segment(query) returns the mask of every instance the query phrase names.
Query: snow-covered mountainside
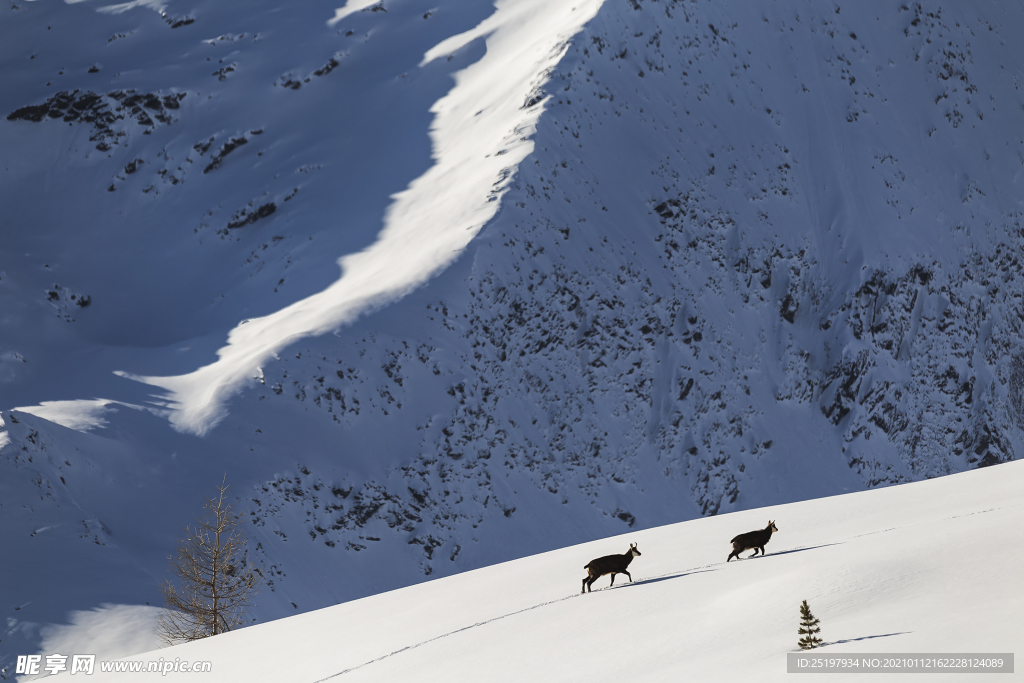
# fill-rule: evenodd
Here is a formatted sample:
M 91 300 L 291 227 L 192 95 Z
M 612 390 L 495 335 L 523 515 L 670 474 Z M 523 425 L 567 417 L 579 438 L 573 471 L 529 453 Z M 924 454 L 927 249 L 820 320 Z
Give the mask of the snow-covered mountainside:
M 823 648 L 810 653 L 834 658 L 855 653 L 1013 653 L 1024 638 L 1024 594 L 1016 588 L 1024 550 L 1024 531 L 1019 523 L 1024 497 L 1024 464 L 1014 463 L 1001 468 L 964 473 L 937 480 L 717 516 L 623 535 L 525 558 L 130 659 L 143 664 L 154 661 L 208 662 L 219 681 L 428 681 L 615 680 L 788 681 L 786 654 L 797 650 L 800 601 L 806 600 L 820 623 Z M 632 583 L 620 574 L 610 590 L 608 576 L 598 580 L 590 594 L 578 594 L 583 565 L 598 556 L 622 552 L 634 542 L 642 554 L 629 564 Z M 772 518 L 780 529 L 765 546 L 766 556 L 725 563 L 731 537 L 740 532 L 762 527 Z M 907 680 L 904 674 L 875 674 L 871 680 Z M 960 673 L 959 680 L 988 680 L 987 676 Z M 97 679 L 115 682 L 125 675 L 112 673 Z
M 69 623 L 112 628 L 151 617 L 173 540 L 224 474 L 250 513 L 253 550 L 270 578 L 253 619 L 263 621 L 627 530 L 932 477 L 1016 459 L 1024 448 L 1021 227 L 1024 111 L 1024 7 L 1013 3 L 721 3 L 650 0 L 351 1 L 343 6 L 273 1 L 12 1 L 0 13 L 0 173 L 0 544 L 15 563 L 5 572 L 0 669 Z M 147 649 L 143 637 L 119 654 Z

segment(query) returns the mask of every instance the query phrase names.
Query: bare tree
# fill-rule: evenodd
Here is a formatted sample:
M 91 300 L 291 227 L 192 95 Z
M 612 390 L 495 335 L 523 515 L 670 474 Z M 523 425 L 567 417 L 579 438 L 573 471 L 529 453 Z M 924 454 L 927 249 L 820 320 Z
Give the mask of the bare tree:
M 207 498 L 202 516 L 196 517 L 196 527 L 186 527 L 178 544 L 177 556 L 168 556 L 170 572 L 178 579 L 179 587 L 167 579 L 161 588 L 166 607 L 158 622 L 157 635 L 169 645 L 203 638 L 229 631 L 245 622 L 245 609 L 250 606 L 263 581 L 261 573 L 249 563 L 245 536 L 241 528 L 242 513 L 235 513 L 227 499 L 226 474 L 214 497 Z

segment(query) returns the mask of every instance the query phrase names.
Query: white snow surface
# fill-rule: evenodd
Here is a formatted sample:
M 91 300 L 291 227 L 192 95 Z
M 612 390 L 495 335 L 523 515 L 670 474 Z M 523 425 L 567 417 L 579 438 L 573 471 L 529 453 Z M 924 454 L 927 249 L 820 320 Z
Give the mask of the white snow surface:
M 115 2 L 11 1 L 0 10 L 0 542 L 5 560 L 0 615 L 0 671 L 74 624 L 93 624 L 100 655 L 115 653 L 120 618 L 155 607 L 175 540 L 225 473 L 269 582 L 250 616 L 258 624 L 601 538 L 692 520 L 852 492 L 924 480 L 1010 462 L 1024 453 L 1024 140 L 1024 4 L 999 2 L 789 3 L 686 1 L 387 0 L 374 4 L 215 0 Z M 853 541 L 629 588 L 625 596 L 853 547 Z M 779 519 L 787 549 L 822 544 L 796 524 Z M 705 556 L 670 561 L 649 578 L 721 561 Z M 898 632 L 866 620 L 833 638 L 857 638 Z M 487 620 L 549 599 L 535 596 L 479 615 Z M 647 562 L 676 557 L 640 543 Z M 951 553 L 925 552 L 940 574 Z M 984 570 L 935 595 L 986 580 Z
M 79 399 L 68 401 L 44 401 L 36 406 L 27 406 L 14 409 L 24 413 L 32 414 L 59 425 L 78 431 L 86 431 L 109 424 L 103 416 L 107 411 L 114 410 L 108 406 L 120 404 L 133 409 L 142 409 L 138 406 L 104 399 Z
M 165 646 L 154 631 L 162 608 L 143 605 L 117 605 L 103 604 L 92 610 L 73 612 L 67 616 L 70 623 L 45 626 L 42 630 L 40 650 L 47 653 L 84 653 L 103 652 L 118 657 L 124 657 L 141 652 L 155 650 Z
M 328 21 L 328 26 L 333 26 L 354 12 L 367 10 L 375 5 L 379 4 L 379 0 L 349 0 L 343 7 L 339 7 L 335 11 L 334 17 Z
M 805 599 L 821 622 L 822 655 L 849 653 L 1002 653 L 1018 651 L 1024 639 L 1024 594 L 1017 587 L 1024 550 L 1024 463 L 1013 464 L 902 486 L 746 511 L 635 532 L 537 555 L 131 658 L 137 661 L 209 661 L 217 681 L 522 681 L 572 681 L 787 680 L 786 652 L 798 651 L 799 604 Z M 592 593 L 579 595 L 583 566 L 596 556 L 624 552 L 634 542 L 642 553 L 629 564 L 632 584 L 621 573 L 610 590 L 607 577 L 598 580 Z M 770 519 L 778 526 L 761 557 L 725 563 L 733 535 L 765 526 Z M 871 680 L 905 680 L 906 674 L 871 674 Z M 95 675 L 94 681 L 115 681 L 126 674 Z M 950 680 L 981 680 L 977 676 L 949 674 Z M 169 681 L 192 675 L 170 673 Z

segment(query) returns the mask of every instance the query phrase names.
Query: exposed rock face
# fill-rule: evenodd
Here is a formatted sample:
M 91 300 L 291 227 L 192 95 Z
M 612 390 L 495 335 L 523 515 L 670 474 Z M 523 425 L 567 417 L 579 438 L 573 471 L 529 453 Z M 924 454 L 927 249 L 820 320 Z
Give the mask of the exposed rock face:
M 7 115 L 7 121 L 20 121 L 41 122 L 48 119 L 60 119 L 65 122 L 91 125 L 90 141 L 97 143 L 96 150 L 107 151 L 126 135 L 124 121 L 133 120 L 140 126 L 152 128 L 158 122 L 169 126 L 175 119 L 171 112 L 178 110 L 187 93 L 174 93 L 163 95 L 156 93 L 138 93 L 133 90 L 122 91 L 116 90 L 103 95 L 90 91 L 83 92 L 76 90 L 56 93 L 41 104 L 24 106 Z
M 632 10 L 611 9 L 581 37 L 548 87 L 554 98 L 538 135 L 538 149 L 504 200 L 509 208 L 488 227 L 468 266 L 442 278 L 405 313 L 410 328 L 430 332 L 357 343 L 359 363 L 332 344 L 311 344 L 306 353 L 318 359 L 315 371 L 290 358 L 266 372 L 275 394 L 318 405 L 349 434 L 379 416 L 404 415 L 415 396 L 442 377 L 451 408 L 419 418 L 417 454 L 381 479 L 350 482 L 357 505 L 341 501 L 314 526 L 333 548 L 350 531 L 380 524 L 424 548 L 424 572 L 432 572 L 435 542 L 456 548 L 497 509 L 509 518 L 525 509 L 507 481 L 524 481 L 574 514 L 596 514 L 628 527 L 695 513 L 705 515 L 857 485 L 874 488 L 1012 460 L 1021 446 L 1020 293 L 1022 234 L 1016 209 L 982 221 L 978 211 L 1003 189 L 967 179 L 955 196 L 908 181 L 927 172 L 917 149 L 884 133 L 842 159 L 832 135 L 873 136 L 882 101 L 898 97 L 904 116 L 943 120 L 946 127 L 924 130 L 939 149 L 959 138 L 963 122 L 943 101 L 979 99 L 978 90 L 966 51 L 942 49 L 888 81 L 877 69 L 901 55 L 925 54 L 930 41 L 963 45 L 965 29 L 915 6 L 902 44 L 864 43 L 833 13 L 795 16 L 768 27 L 711 19 L 708 8 L 687 3 L 636 3 Z M 821 62 L 796 67 L 784 96 L 751 74 L 781 56 L 747 52 L 767 45 L 763 35 L 792 27 L 803 33 L 784 42 L 810 41 L 827 55 Z M 934 102 L 898 85 L 912 74 L 930 74 L 945 95 Z M 979 112 L 972 128 L 994 146 L 1006 132 Z M 806 94 L 812 76 L 828 94 L 844 92 L 843 106 Z M 848 174 L 817 176 L 823 164 L 841 164 Z M 829 133 L 793 123 L 818 118 Z M 348 369 L 321 374 L 320 359 Z M 759 121 L 755 133 L 743 128 L 744 116 Z M 652 501 L 647 488 L 670 492 Z M 826 219 L 819 207 L 839 202 Z

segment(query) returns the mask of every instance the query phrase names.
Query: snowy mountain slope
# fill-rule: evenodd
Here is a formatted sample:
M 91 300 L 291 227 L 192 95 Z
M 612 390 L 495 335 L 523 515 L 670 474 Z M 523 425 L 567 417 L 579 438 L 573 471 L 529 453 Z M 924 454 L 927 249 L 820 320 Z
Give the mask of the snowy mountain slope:
M 786 653 L 796 650 L 799 601 L 806 599 L 821 623 L 825 655 L 858 652 L 1012 652 L 1024 636 L 1018 615 L 1024 596 L 1015 588 L 1024 539 L 1020 527 L 1024 466 L 1013 464 L 919 483 L 730 514 L 641 531 L 533 556 L 133 658 L 211 662 L 215 676 L 223 681 L 282 680 L 522 680 L 523 676 L 545 680 L 678 680 L 682 677 L 704 680 L 786 680 Z M 583 596 L 577 593 L 583 565 L 596 556 L 623 550 L 634 542 L 643 553 L 629 564 L 634 583 L 598 581 L 602 589 Z M 762 526 L 767 519 L 776 519 L 779 530 L 766 546 L 767 556 L 724 563 L 735 533 Z
M 3 547 L 21 560 L 6 603 L 2 658 L 38 646 L 44 625 L 67 623 L 106 604 L 140 606 L 154 599 L 172 540 L 225 470 L 253 518 L 253 542 L 273 581 L 253 617 L 262 621 L 634 528 L 935 476 L 1015 458 L 1020 446 L 1020 90 L 1019 9 L 1011 5 L 910 4 L 788 8 L 640 1 L 602 4 L 586 26 L 565 15 L 537 30 L 529 13 L 504 26 L 530 30 L 522 45 L 549 45 L 529 61 L 540 77 L 503 83 L 511 69 L 493 59 L 498 9 L 486 3 L 391 3 L 354 10 L 255 3 L 105 9 L 95 2 L 13 4 L 0 24 L 7 80 L 0 102 L 13 119 L 0 122 L 5 217 L 0 256 L 0 368 Z M 440 104 L 460 87 L 459 73 L 487 63 L 501 97 L 509 126 L 478 150 L 486 191 L 441 208 L 450 218 L 499 209 L 450 267 L 404 297 L 362 315 L 314 305 L 339 280 L 338 260 L 374 250 L 405 193 L 438 166 Z M 202 374 L 241 347 L 259 352 L 224 373 Z M 420 245 L 384 262 L 402 277 Z M 424 245 L 450 224 L 423 219 Z M 451 184 L 481 182 L 476 170 Z
M 202 467 L 193 462 L 177 462 L 176 437 L 158 422 L 139 415 L 135 426 L 112 415 L 125 407 L 145 410 L 187 429 L 178 416 L 193 408 L 183 400 L 179 411 L 165 399 L 154 404 L 145 388 L 127 383 L 110 371 L 139 364 L 125 348 L 163 357 L 172 343 L 171 358 L 141 366 L 173 374 L 220 345 L 226 319 L 232 326 L 250 306 L 266 309 L 289 303 L 278 316 L 240 328 L 248 341 L 242 358 L 253 362 L 240 369 L 235 360 L 220 380 L 194 372 L 201 393 L 221 383 L 221 395 L 213 395 L 210 422 L 191 429 L 201 434 L 214 425 L 239 373 L 252 374 L 254 366 L 287 342 L 314 331 L 323 332 L 359 311 L 351 306 L 352 272 L 356 272 L 357 306 L 409 288 L 454 257 L 497 206 L 505 180 L 488 177 L 531 149 L 526 133 L 543 108 L 517 106 L 542 79 L 542 71 L 566 49 L 566 39 L 597 7 L 580 4 L 578 12 L 521 3 L 505 8 L 465 7 L 455 2 L 443 9 L 410 5 L 400 8 L 366 7 L 346 20 L 364 32 L 361 39 L 337 17 L 329 22 L 319 7 L 289 13 L 285 22 L 274 16 L 281 8 L 269 3 L 253 8 L 241 22 L 226 6 L 210 6 L 185 17 L 130 11 L 131 7 L 12 6 L 23 33 L 6 44 L 10 61 L 20 57 L 44 66 L 18 75 L 37 75 L 56 61 L 94 55 L 98 46 L 111 61 L 84 74 L 137 66 L 135 59 L 155 44 L 164 44 L 163 50 L 145 57 L 188 65 L 188 74 L 176 73 L 177 85 L 164 95 L 167 77 L 156 68 L 116 72 L 99 83 L 118 83 L 122 89 L 96 95 L 76 89 L 16 109 L 9 115 L 5 144 L 17 166 L 8 168 L 4 191 L 28 222 L 60 225 L 46 234 L 11 230 L 10 255 L 22 269 L 6 293 L 11 301 L 8 344 L 21 348 L 36 346 L 36 354 L 5 353 L 7 389 L 21 401 L 40 401 L 21 410 L 85 432 L 111 423 L 135 435 L 122 439 L 136 448 L 133 461 L 111 466 L 106 440 L 78 439 L 41 424 L 41 437 L 32 419 L 10 415 L 11 428 L 3 437 L 9 448 L 6 464 L 19 472 L 9 478 L 4 498 L 12 508 L 5 530 L 16 537 L 15 546 L 35 536 L 35 530 L 95 526 L 106 539 L 92 538 L 97 546 L 126 530 L 135 542 L 147 545 L 154 533 L 162 546 L 188 517 L 178 500 L 190 477 L 201 477 Z M 114 550 L 116 569 L 88 558 L 88 582 L 95 590 L 70 585 L 33 609 L 36 619 L 61 622 L 69 607 L 93 607 L 112 593 L 132 575 L 137 588 L 127 591 L 132 602 L 149 598 L 165 552 L 141 552 L 153 567 L 132 567 L 140 552 L 121 539 Z M 104 191 L 141 190 L 112 204 L 119 227 L 108 230 L 97 223 L 85 237 L 63 227 L 60 215 L 74 200 L 52 205 L 31 189 L 43 173 L 47 182 L 87 196 L 99 189 L 95 173 L 83 183 L 76 162 L 108 167 L 116 155 L 124 167 Z M 387 208 L 388 218 L 383 235 L 362 259 L 347 256 L 340 305 L 337 295 L 306 297 L 307 278 L 324 278 L 316 259 L 335 259 L 375 236 L 377 219 Z M 28 312 L 19 303 L 21 289 L 49 277 L 34 260 L 37 248 L 49 256 L 42 269 L 92 280 L 89 295 L 55 284 L 45 286 L 47 306 Z M 276 73 L 294 45 L 303 45 L 310 56 L 331 49 L 335 54 L 303 79 Z M 389 207 L 388 189 L 415 180 L 431 162 L 429 155 L 417 156 L 414 144 L 402 144 L 402 134 L 421 143 L 435 108 L 432 125 L 434 166 Z M 103 512 L 121 475 L 135 471 L 139 460 L 151 463 L 137 497 L 121 491 L 115 499 L 120 512 Z M 61 149 L 67 140 L 53 139 L 52 126 L 63 119 L 70 127 L 84 123 L 96 150 Z M 269 257 L 275 257 L 273 293 L 285 293 L 285 278 L 298 286 L 280 305 L 267 299 L 269 280 L 259 275 Z M 85 466 L 102 470 L 107 478 L 99 483 L 64 470 L 83 463 L 68 452 L 93 451 Z M 350 107 L 338 133 L 325 136 L 323 131 L 348 97 L 374 102 L 371 106 Z M 247 484 L 269 482 L 285 449 L 275 449 L 274 457 L 243 478 Z M 40 400 L 46 392 L 108 392 L 128 401 L 104 399 Z M 500 144 L 505 160 L 462 160 L 474 144 Z M 42 164 L 34 176 L 32 146 L 43 146 L 55 157 L 70 156 L 70 167 Z M 434 201 L 433 230 L 413 230 L 408 216 Z M 19 585 L 13 611 L 24 609 L 41 590 L 29 580 Z M 167 509 L 173 524 L 157 531 L 126 519 L 129 507 L 146 510 L 140 520 L 159 526 Z M 65 40 L 51 38 L 42 50 L 24 27 L 51 32 L 53 18 Z M 445 135 L 455 114 L 479 130 L 474 137 Z M 67 488 L 67 477 L 79 481 L 55 496 L 36 468 L 36 457 L 46 461 L 48 477 Z M 209 298 L 212 287 L 230 287 L 230 303 L 199 304 L 195 297 Z M 33 638 L 41 624 L 23 619 L 11 621 L 10 632 Z M 55 333 L 47 314 L 51 303 L 62 321 L 87 329 Z M 251 187 L 262 187 L 262 194 L 227 216 L 221 210 L 226 202 L 253 196 Z M 126 245 L 118 242 L 141 219 L 152 233 Z M 59 364 L 75 353 L 89 357 L 85 370 L 70 373 Z M 24 79 L 7 96 L 29 98 L 43 88 Z M 201 40 L 191 31 L 193 24 L 215 29 L 244 29 Z M 109 16 L 123 17 L 124 30 L 104 42 L 95 38 L 112 27 Z M 244 449 L 230 436 L 227 450 L 205 441 L 202 454 Z M 320 434 L 303 440 L 303 448 L 335 440 L 320 425 Z M 316 232 L 329 226 L 329 246 L 311 251 Z M 343 230 L 334 229 L 338 206 L 358 206 L 342 218 Z M 336 169 L 329 183 L 312 181 L 325 165 Z M 218 53 L 235 61 L 208 75 Z M 56 253 L 44 245 L 61 236 L 71 244 Z M 136 46 L 110 54 L 109 46 L 122 39 Z M 376 174 L 368 172 L 368 160 L 379 155 L 384 160 Z M 303 215 L 301 231 L 286 229 L 294 214 Z M 63 537 L 54 546 L 56 553 L 74 552 Z M 513 77 L 497 81 L 487 75 L 499 70 L 507 76 L 511 61 Z M 38 563 L 46 553 L 36 548 L 23 553 Z M 227 279 L 196 277 L 204 270 L 221 272 Z M 249 159 L 244 168 L 225 173 L 239 157 Z M 191 111 L 187 105 L 212 87 L 213 91 Z M 473 116 L 466 103 L 489 109 L 483 116 Z M 239 120 L 259 117 L 259 123 L 238 129 Z M 342 82 L 316 90 L 321 77 Z M 437 203 L 438 183 L 452 195 Z M 301 259 L 303 267 L 293 277 L 286 271 Z M 95 34 L 79 43 L 68 38 L 81 39 L 83 26 Z M 96 519 L 98 514 L 115 522 L 115 531 Z M 275 609 L 297 609 L 285 599 Z M 39 348 L 35 337 L 58 348 Z M 274 228 L 255 233 L 251 226 L 264 227 L 269 223 Z M 215 330 L 207 339 L 200 337 L 211 324 Z M 153 161 L 154 140 L 163 146 Z M 323 592 L 314 590 L 316 604 L 322 604 Z M 34 525 L 40 517 L 58 524 Z M 511 140 L 506 125 L 520 131 Z M 359 211 L 374 216 L 368 226 Z M 369 40 L 377 30 L 383 34 L 378 42 Z M 232 261 L 245 259 L 241 273 Z M 310 310 L 311 300 L 328 300 Z M 442 67 L 431 64 L 449 54 Z M 383 288 L 374 279 L 389 276 Z M 291 442 L 291 431 L 277 433 Z M 195 450 L 191 440 L 181 451 Z M 398 261 L 399 247 L 408 257 Z M 412 561 L 413 576 L 421 573 Z M 139 304 L 150 310 L 139 315 Z M 535 30 L 539 21 L 547 31 Z

